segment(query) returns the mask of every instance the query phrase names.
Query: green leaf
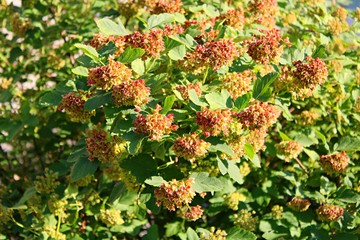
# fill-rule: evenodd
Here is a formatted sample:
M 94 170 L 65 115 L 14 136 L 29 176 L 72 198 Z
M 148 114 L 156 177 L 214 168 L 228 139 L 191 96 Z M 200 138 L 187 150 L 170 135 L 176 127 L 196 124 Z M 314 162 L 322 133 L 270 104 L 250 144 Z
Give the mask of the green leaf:
M 131 62 L 131 69 L 136 73 L 140 75 L 143 75 L 145 72 L 145 68 L 144 61 L 141 60 L 141 59 L 137 59 Z
M 171 49 L 168 54 L 169 58 L 175 61 L 181 60 L 185 57 L 186 53 L 186 49 L 185 45 L 179 45 L 181 46 L 177 46 Z
M 25 203 L 27 203 L 25 202 L 36 194 L 36 189 L 35 187 L 31 187 L 27 189 L 24 193 L 20 200 L 12 207 L 12 209 L 16 209 L 23 208 Z
M 194 103 L 195 105 L 200 106 L 208 106 L 203 102 L 201 102 L 197 94 L 196 95 L 196 91 L 194 89 L 190 89 L 188 92 L 190 101 Z
M 78 161 L 80 157 L 88 156 L 88 153 L 86 147 L 82 147 L 82 148 L 77 149 L 73 152 L 71 153 L 67 159 L 67 162 L 74 162 Z
M 246 155 L 250 158 L 248 159 L 253 159 L 255 155 L 255 153 L 254 149 L 252 145 L 248 143 L 247 142 L 244 146 L 244 148 Z
M 96 109 L 103 105 L 108 104 L 113 102 L 111 92 L 99 91 L 98 92 L 86 101 L 84 106 L 84 110 L 86 111 L 90 111 L 94 109 Z
M 195 172 L 190 175 L 190 178 L 194 178 L 195 182 L 192 186 L 192 189 L 197 192 L 199 193 L 204 192 L 211 192 L 218 191 L 222 190 L 223 181 L 215 177 L 210 177 L 208 172 L 201 172 L 199 173 Z
M 53 91 L 45 92 L 39 99 L 39 104 L 42 106 L 57 106 L 61 103 L 62 99 L 62 95 L 65 94 L 59 91 L 55 90 Z
M 231 178 L 237 182 L 237 183 L 242 184 L 244 183 L 244 181 L 243 177 L 240 172 L 239 168 L 233 160 L 228 160 L 227 162 L 228 166 L 226 167 L 228 167 L 227 171 L 230 177 Z
M 170 110 L 174 103 L 176 98 L 175 97 L 174 95 L 171 95 L 166 97 L 164 103 L 162 111 L 161 109 L 161 114 L 165 114 Z
M 84 67 L 80 66 L 77 67 L 72 69 L 72 71 L 74 74 L 87 77 L 88 75 L 88 69 Z
M 205 98 L 206 100 L 209 104 L 210 108 L 214 110 L 219 109 L 223 109 L 227 108 L 227 101 L 228 101 L 230 96 L 228 92 L 226 91 L 222 91 L 221 93 L 213 92 L 210 93 L 205 95 Z
M 245 108 L 249 103 L 251 99 L 252 95 L 249 91 L 248 93 L 245 94 L 240 97 L 238 97 L 235 101 L 235 107 L 239 110 L 241 110 Z
M 91 161 L 86 157 L 82 157 L 75 163 L 71 170 L 71 172 L 70 176 L 72 181 L 77 181 L 87 176 L 88 175 L 94 174 L 100 164 L 98 161 Z
M 126 186 L 123 182 L 120 182 L 118 183 L 114 186 L 109 198 L 109 202 L 112 203 L 123 196 L 126 191 L 127 191 Z
M 254 156 L 254 158 L 250 159 L 250 160 L 255 167 L 260 168 L 261 167 L 261 163 L 260 159 L 256 153 Z
M 135 157 L 125 159 L 121 165 L 121 167 L 125 169 L 130 171 L 132 175 L 136 177 L 136 178 L 139 183 L 143 183 L 144 181 L 152 176 L 158 175 L 157 174 L 157 166 L 156 162 L 150 155 L 146 154 L 140 154 L 136 156 L 133 156 Z
M 152 186 L 158 187 L 162 184 L 167 182 L 160 176 L 151 176 L 151 177 L 145 180 L 145 183 Z
M 337 191 L 340 192 L 338 196 L 337 195 L 336 200 L 347 203 L 359 203 L 360 201 L 360 194 L 350 189 L 346 189 L 341 191 Z
M 142 146 L 142 143 L 144 139 L 144 137 L 142 134 L 138 134 L 134 132 L 130 132 L 128 133 L 123 135 L 123 137 L 128 143 L 128 150 L 131 155 L 133 155 L 137 154 L 140 150 Z
M 148 20 L 147 23 L 148 29 L 151 29 L 157 26 L 163 25 L 164 24 L 173 22 L 175 19 L 174 15 L 173 14 L 165 13 L 161 13 L 163 14 L 155 15 L 151 15 Z
M 145 240 L 160 240 L 158 226 L 156 224 L 152 224 L 150 228 L 146 230 L 147 234 L 141 239 Z
M 99 57 L 98 53 L 95 48 L 91 47 L 91 46 L 79 43 L 77 43 L 73 45 L 79 49 L 84 52 L 84 54 L 91 58 L 92 59 L 96 61 L 99 61 Z
M 173 236 L 177 234 L 181 231 L 182 226 L 180 225 L 183 225 L 179 222 L 171 222 L 173 223 L 169 223 L 165 224 L 166 231 L 165 234 L 168 238 L 169 237 Z
M 282 141 L 291 141 L 292 139 L 285 134 L 279 130 L 278 130 L 280 137 Z
M 197 45 L 196 41 L 194 39 L 191 35 L 187 34 L 186 33 L 185 37 L 184 37 L 177 35 L 170 36 L 169 38 L 174 40 L 181 44 L 185 45 L 188 49 L 190 49 L 194 46 Z
M 304 148 L 304 150 L 303 150 L 311 159 L 315 161 L 320 159 L 320 157 L 315 151 Z
M 346 136 L 342 138 L 341 138 L 338 144 L 333 148 L 337 151 L 348 151 L 352 152 L 355 151 L 359 151 L 360 149 L 360 137 L 356 137 Z
M 325 45 L 321 45 L 319 46 L 318 46 L 312 55 L 313 58 L 323 58 L 327 57 L 326 50 L 326 49 Z
M 187 238 L 187 240 L 198 240 L 200 239 L 196 232 L 190 227 L 189 227 L 186 232 Z
M 125 51 L 120 55 L 120 57 L 119 61 L 123 63 L 130 63 L 139 58 L 140 58 L 145 52 L 146 51 L 140 48 L 135 48 L 127 47 Z
M 267 101 L 271 96 L 271 89 L 270 87 L 274 81 L 278 78 L 279 74 L 280 73 L 272 72 L 257 80 L 255 82 L 253 89 L 253 98 L 254 98 L 260 101 Z
M 235 154 L 231 147 L 225 143 L 221 143 L 223 144 L 219 144 L 211 145 L 209 149 L 209 152 L 215 152 L 219 151 L 224 153 L 230 156 L 230 157 L 234 157 L 235 155 Z
M 102 33 L 107 36 L 111 35 L 120 36 L 124 36 L 128 34 L 125 28 L 121 22 L 117 23 L 109 19 L 104 18 L 97 21 L 96 22 L 97 25 L 101 33 Z
M 232 227 L 228 232 L 226 238 L 228 240 L 256 240 L 257 238 L 255 234 L 251 232 L 241 228 L 238 226 L 234 226 L 236 227 Z

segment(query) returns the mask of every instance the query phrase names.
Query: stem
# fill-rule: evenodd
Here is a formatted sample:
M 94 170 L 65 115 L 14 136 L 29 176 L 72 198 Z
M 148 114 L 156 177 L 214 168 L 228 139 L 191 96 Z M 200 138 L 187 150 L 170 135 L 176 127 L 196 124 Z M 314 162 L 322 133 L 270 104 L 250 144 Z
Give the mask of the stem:
M 175 161 L 171 160 L 171 161 L 157 167 L 157 171 L 158 170 L 164 169 L 171 165 L 175 163 Z
M 56 228 L 57 236 L 58 236 L 60 232 L 60 229 L 62 217 L 60 216 L 58 217 L 57 230 Z
M 202 84 L 205 84 L 206 79 L 209 71 L 209 67 L 207 67 L 203 77 Z
M 294 159 L 305 172 L 308 176 L 309 174 L 309 173 L 306 168 L 298 158 L 294 158 Z

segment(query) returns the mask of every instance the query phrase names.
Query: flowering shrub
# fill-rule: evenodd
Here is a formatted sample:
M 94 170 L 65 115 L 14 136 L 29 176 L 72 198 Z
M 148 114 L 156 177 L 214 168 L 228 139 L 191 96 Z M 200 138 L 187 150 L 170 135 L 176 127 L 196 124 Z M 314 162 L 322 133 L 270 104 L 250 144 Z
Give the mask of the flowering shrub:
M 1 36 L 0 55 L 0 171 L 0 239 L 226 239 L 230 240 L 245 239 L 358 239 L 360 231 L 360 179 L 359 173 L 360 131 L 360 60 L 359 53 L 360 9 L 348 10 L 332 1 L 299 0 L 199 1 L 161 0 L 104 1 L 29 1 L 17 5 L 16 1 L 2 1 L 0 11 Z

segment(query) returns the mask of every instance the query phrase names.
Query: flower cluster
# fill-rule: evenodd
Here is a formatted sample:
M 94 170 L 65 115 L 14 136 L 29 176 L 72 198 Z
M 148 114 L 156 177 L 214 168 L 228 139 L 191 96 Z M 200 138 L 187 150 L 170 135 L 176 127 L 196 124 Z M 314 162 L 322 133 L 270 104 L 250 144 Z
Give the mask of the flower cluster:
M 277 15 L 278 11 L 278 7 L 277 0 L 253 0 L 249 2 L 248 9 L 251 13 L 263 16 L 272 15 L 272 16 Z
M 88 129 L 86 132 L 86 148 L 89 154 L 89 160 L 94 160 L 96 157 L 99 161 L 104 162 L 112 162 L 122 155 L 122 154 L 126 152 L 126 142 L 117 136 L 111 136 L 110 133 L 101 128 L 101 126 L 97 126 L 92 129 Z
M 192 207 L 185 206 L 180 209 L 179 208 L 179 213 L 180 217 L 181 217 L 189 221 L 195 221 L 202 217 L 203 213 L 203 210 L 202 210 L 200 205 L 195 205 L 197 206 L 190 206 Z
M 45 227 L 41 230 L 45 233 L 50 237 L 57 240 L 66 240 L 66 234 L 60 233 L 62 232 L 57 231 L 56 226 L 47 226 Z
M 235 211 L 239 210 L 238 209 L 238 206 L 239 202 L 244 202 L 246 200 L 246 196 L 245 196 L 242 194 L 237 192 L 233 192 L 225 198 L 225 204 L 231 209 Z
M 115 61 L 113 56 L 109 56 L 108 59 L 109 63 L 107 65 L 89 69 L 88 78 L 88 85 L 92 85 L 96 84 L 99 89 L 105 90 L 109 90 L 115 85 L 117 85 L 123 82 L 130 81 L 132 75 L 132 71 L 122 63 L 118 61 Z
M 199 136 L 195 133 L 193 133 L 188 136 L 178 137 L 175 141 L 173 147 L 174 151 L 176 155 L 182 157 L 187 160 L 191 162 L 193 162 L 206 156 L 207 152 L 207 150 L 210 146 L 211 144 L 199 138 Z
M 245 24 L 245 19 L 244 10 L 242 9 L 237 10 L 233 9 L 231 9 L 226 12 L 228 13 L 222 14 L 215 19 L 224 21 L 224 25 L 228 25 L 237 29 L 243 29 L 243 28 Z
M 234 220 L 234 224 L 235 224 L 246 230 L 250 231 L 254 231 L 257 229 L 259 221 L 258 217 L 254 217 L 255 211 L 250 211 L 243 209 L 238 212 L 238 213 L 233 215 Z
M 177 34 L 181 34 L 185 31 L 182 25 L 165 25 L 163 31 L 163 35 L 165 36 L 169 36 Z
M 303 212 L 307 210 L 310 207 L 311 203 L 308 199 L 305 199 L 294 197 L 291 201 L 287 203 L 287 206 L 293 210 L 299 212 Z
M 163 38 L 163 31 L 160 29 L 151 29 L 149 33 L 141 33 L 137 31 L 124 37 L 124 42 L 125 40 L 126 44 L 134 48 L 140 48 L 144 50 L 145 52 L 142 58 L 144 60 L 148 58 L 157 58 L 159 57 L 161 52 L 165 50 L 164 42 L 162 38 Z
M 191 188 L 191 186 L 195 181 L 192 179 L 183 180 L 179 181 L 174 178 L 172 181 L 161 184 L 159 188 L 154 190 L 157 205 L 160 206 L 162 205 L 171 211 L 175 211 L 177 208 L 181 208 L 185 205 L 189 205 L 196 194 Z
M 275 145 L 278 155 L 279 155 L 284 158 L 285 161 L 288 162 L 292 159 L 297 158 L 298 155 L 302 152 L 303 148 L 303 146 L 297 142 L 292 140 L 290 141 L 283 141 Z
M 16 13 L 12 15 L 11 20 L 11 25 L 13 33 L 17 35 L 19 37 L 24 37 L 26 33 L 26 32 L 30 27 L 30 20 L 26 18 L 27 19 L 20 17 L 20 13 Z
M 316 110 L 312 109 L 310 111 L 306 110 L 302 112 L 298 116 L 297 122 L 301 125 L 305 126 L 307 125 L 311 125 L 320 117 Z
M 206 137 L 213 136 L 217 136 L 221 134 L 226 135 L 230 134 L 229 133 L 229 126 L 232 121 L 232 113 L 230 109 L 228 109 L 220 110 L 222 109 L 212 110 L 205 107 L 202 107 L 201 112 L 196 112 L 196 122 L 199 126 L 205 136 Z
M 103 169 L 103 171 L 111 181 L 120 181 L 124 183 L 127 189 L 134 192 L 138 191 L 141 185 L 138 181 L 137 181 L 135 176 L 131 174 L 131 171 L 121 168 L 118 162 L 112 162 L 108 167 Z
M 340 152 L 342 153 L 337 153 L 329 155 L 324 155 L 320 157 L 319 163 L 323 169 L 326 173 L 332 175 L 336 175 L 340 173 L 345 171 L 347 166 L 348 166 L 349 160 L 348 156 L 347 156 L 345 151 Z
M 236 113 L 235 116 L 242 124 L 251 130 L 258 129 L 265 127 L 267 128 L 271 126 L 275 123 L 276 123 L 278 117 L 280 116 L 281 112 L 276 106 L 269 104 L 265 102 L 259 102 L 253 105 L 252 105 L 245 110 L 241 112 Z
M 231 72 L 226 74 L 225 75 L 222 79 L 223 86 L 230 94 L 231 98 L 235 100 L 237 98 L 248 92 L 251 88 L 251 84 L 255 77 L 255 76 L 250 69 L 244 71 L 239 73 L 235 72 Z
M 124 82 L 118 85 L 116 85 L 112 87 L 112 95 L 114 100 L 114 104 L 118 106 L 133 106 L 131 105 L 141 106 L 149 102 L 150 88 L 145 85 L 145 79 L 141 79 L 139 80 Z
M 2 224 L 3 225 L 4 225 L 11 220 L 12 216 L 12 212 L 14 211 L 10 208 L 8 208 L 2 205 L 1 201 L 0 204 L 0 228 Z
M 116 56 L 120 56 L 125 50 L 126 44 L 124 41 L 124 37 L 122 36 L 120 36 L 116 37 L 111 35 L 107 37 L 106 37 L 101 33 L 97 33 L 99 34 L 95 34 L 91 40 L 90 39 L 89 45 L 93 47 L 97 50 L 101 49 L 103 47 L 108 43 L 111 41 L 115 44 L 116 48 L 115 54 Z
M 162 108 L 160 105 L 157 105 L 155 109 L 153 109 L 152 114 L 147 115 L 145 116 L 142 114 L 138 114 L 135 120 L 133 123 L 135 127 L 135 132 L 137 133 L 141 133 L 149 136 L 150 140 L 155 141 L 159 141 L 162 137 L 163 135 L 168 134 L 173 130 L 177 130 L 177 125 L 172 124 L 173 118 L 174 118 L 173 114 L 163 115 L 159 113 Z
M 34 185 L 36 189 L 37 192 L 40 193 L 49 194 L 55 191 L 55 190 L 60 184 L 60 182 L 58 180 L 58 173 L 56 173 L 48 169 L 45 169 L 44 176 L 37 176 L 35 182 L 34 180 Z
M 318 218 L 321 221 L 327 222 L 336 221 L 340 219 L 343 215 L 344 211 L 344 209 L 338 206 L 327 204 L 323 204 L 325 205 L 320 206 L 316 211 Z
M 274 205 L 271 209 L 271 214 L 273 219 L 281 219 L 283 216 L 283 207 L 279 205 Z
M 120 225 L 124 223 L 124 221 L 122 217 L 121 218 L 121 214 L 120 210 L 116 209 L 105 209 L 107 210 L 102 209 L 100 210 L 99 219 L 109 227 L 110 226 Z
M 227 233 L 226 232 L 226 231 L 218 229 L 217 231 L 215 227 L 211 227 L 209 233 L 204 232 L 200 232 L 200 240 L 226 240 Z
M 236 45 L 231 39 L 220 39 L 216 41 L 208 41 L 201 45 L 196 46 L 193 52 L 188 52 L 183 60 L 180 61 L 181 68 L 188 72 L 192 72 L 198 74 L 204 71 L 208 66 L 216 71 L 220 69 L 223 65 L 230 65 L 234 59 L 238 56 Z
M 267 31 L 265 29 L 260 31 L 265 35 L 253 35 L 253 39 L 244 41 L 248 48 L 247 52 L 256 63 L 266 64 L 269 63 L 276 63 L 280 57 L 283 52 L 284 44 L 291 45 L 287 37 L 283 40 L 279 30 L 275 28 Z
M 92 95 L 83 91 L 80 91 L 76 93 L 75 92 L 71 92 L 62 96 L 62 100 L 58 108 L 60 111 L 64 110 L 69 117 L 71 121 L 76 122 L 85 122 L 90 121 L 90 118 L 95 115 L 95 110 L 89 111 L 85 111 L 84 108 L 86 100 Z
M 175 91 L 176 90 L 180 92 L 182 97 L 184 100 L 188 100 L 189 98 L 189 96 L 188 91 L 192 89 L 195 90 L 195 91 L 198 96 L 201 96 L 202 92 L 201 85 L 199 82 L 195 83 L 196 84 L 191 83 L 184 85 L 179 85 L 175 87 Z
M 325 62 L 318 58 L 312 58 L 311 56 L 307 56 L 305 61 L 295 61 L 293 64 L 295 68 L 292 72 L 293 80 L 291 90 L 298 92 L 309 89 L 310 93 L 314 90 L 316 86 L 322 84 L 326 81 L 328 74 L 327 68 Z
M 126 19 L 128 19 L 135 15 L 143 9 L 145 4 L 144 1 L 145 0 L 121 0 L 123 1 L 118 1 L 118 6 L 117 10 L 119 11 L 120 15 L 126 17 Z
M 60 217 L 61 218 L 66 217 L 67 214 L 65 212 L 68 205 L 68 201 L 65 199 L 59 199 L 59 196 L 55 194 L 51 195 L 48 201 L 48 207 L 51 213 L 52 213 L 56 216 Z
M 149 10 L 152 14 L 171 13 L 181 12 L 182 10 L 182 1 L 180 0 L 145 0 L 145 3 Z

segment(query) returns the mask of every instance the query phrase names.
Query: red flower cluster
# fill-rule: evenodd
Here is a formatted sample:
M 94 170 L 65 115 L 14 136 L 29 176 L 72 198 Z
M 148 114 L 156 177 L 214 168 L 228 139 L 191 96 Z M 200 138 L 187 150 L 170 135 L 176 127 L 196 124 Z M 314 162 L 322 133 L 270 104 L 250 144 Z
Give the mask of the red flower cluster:
M 114 101 L 115 105 L 120 106 L 130 106 L 134 105 L 139 106 L 143 105 L 149 102 L 150 88 L 145 85 L 145 79 L 141 79 L 139 80 L 124 82 L 118 85 L 113 86 L 112 90 L 112 94 Z
M 279 30 L 275 29 L 276 28 L 266 31 L 264 30 L 260 31 L 266 35 L 253 35 L 253 39 L 244 41 L 244 43 L 249 47 L 247 52 L 252 58 L 255 62 L 263 64 L 272 63 L 276 63 L 281 55 L 283 51 L 284 43 L 289 46 L 291 44 L 287 38 L 283 40 Z
M 173 179 L 172 181 L 165 183 L 161 184 L 159 188 L 154 190 L 157 205 L 160 206 L 162 205 L 171 211 L 175 211 L 176 208 L 181 208 L 185 205 L 189 205 L 196 194 L 191 188 L 191 186 L 195 181 L 192 179 L 185 180 L 180 181 Z
M 311 203 L 309 200 L 305 199 L 297 198 L 296 197 L 291 200 L 291 201 L 287 203 L 287 206 L 293 210 L 298 212 L 302 212 L 305 211 L 310 207 Z
M 312 90 L 318 85 L 322 84 L 326 81 L 328 74 L 327 68 L 325 62 L 318 58 L 315 59 L 310 56 L 307 56 L 305 61 L 296 61 L 292 64 L 297 68 L 293 70 L 292 74 L 294 78 L 294 84 L 301 88 L 308 88 Z
M 114 43 L 116 47 L 115 55 L 119 56 L 120 54 L 124 52 L 125 48 L 125 44 L 124 39 L 122 36 L 116 37 L 111 35 L 107 37 L 100 33 L 96 34 L 95 34 L 91 40 L 90 39 L 89 45 L 93 47 L 97 50 L 101 49 L 103 47 L 108 43 L 111 41 L 114 42 Z
M 196 122 L 199 126 L 205 136 L 205 137 L 214 136 L 221 135 L 219 134 L 228 135 L 229 133 L 229 126 L 232 121 L 232 113 L 230 109 L 226 109 L 224 110 L 218 109 L 214 111 L 209 109 L 205 107 L 203 107 L 200 112 L 196 112 Z
M 336 221 L 340 219 L 343 215 L 344 211 L 344 209 L 338 206 L 327 204 L 324 205 L 319 207 L 316 211 L 317 215 L 319 220 L 326 222 Z
M 268 104 L 269 103 L 264 102 L 260 102 L 247 108 L 245 111 L 241 112 L 235 114 L 236 118 L 245 126 L 252 130 L 255 129 L 259 129 L 263 127 L 269 127 L 275 123 L 276 123 L 277 118 L 280 116 L 281 112 L 276 106 Z
M 123 63 L 116 61 L 115 61 L 113 56 L 109 56 L 108 60 L 109 64 L 107 65 L 89 69 L 88 80 L 88 85 L 92 85 L 96 84 L 97 87 L 104 90 L 109 90 L 115 85 L 117 85 L 123 82 L 130 81 L 132 74 L 132 73 L 131 69 L 127 68 Z
M 215 19 L 220 20 L 224 20 L 224 24 L 227 25 L 228 25 L 237 29 L 243 29 L 245 22 L 244 10 L 242 9 L 237 10 L 231 9 L 227 11 L 227 13 L 223 14 L 222 14 Z
M 251 88 L 251 85 L 250 85 L 255 78 L 255 76 L 252 72 L 252 71 L 248 69 L 243 72 L 238 73 L 236 72 L 227 73 L 222 79 L 223 85 L 226 90 L 230 93 L 231 98 L 235 100 L 237 98 L 248 92 Z
M 189 98 L 189 96 L 188 91 L 192 89 L 195 90 L 196 94 L 199 96 L 201 96 L 202 92 L 201 85 L 199 82 L 197 82 L 194 84 L 190 83 L 184 86 L 185 85 L 177 85 L 175 89 L 181 93 L 182 97 L 184 100 L 188 100 Z
M 211 41 L 207 42 L 202 45 L 197 45 L 193 52 L 187 52 L 185 59 L 180 61 L 180 65 L 185 71 L 192 72 L 196 74 L 201 73 L 207 67 L 217 70 L 221 68 L 222 66 L 226 65 L 230 65 L 234 59 L 234 58 L 238 57 L 238 53 L 236 48 L 236 44 L 232 40 L 228 39 L 220 39 L 216 41 Z
M 94 160 L 96 157 L 99 161 L 104 162 L 110 162 L 114 161 L 118 157 L 120 157 L 122 153 L 126 152 L 126 145 L 125 141 L 120 139 L 116 136 L 112 136 L 106 131 L 99 126 L 96 126 L 95 128 L 86 131 L 86 147 L 89 154 L 89 160 Z
M 144 60 L 150 57 L 151 58 L 157 58 L 159 57 L 161 52 L 165 50 L 165 48 L 163 40 L 163 30 L 159 29 L 151 29 L 149 33 L 141 33 L 137 31 L 136 31 L 132 34 L 127 35 L 124 37 L 124 41 L 129 45 L 134 48 L 139 48 L 144 49 L 145 53 L 142 57 L 143 61 Z
M 91 112 L 87 111 L 84 110 L 84 106 L 86 101 L 91 95 L 90 93 L 86 93 L 82 91 L 80 91 L 76 93 L 75 92 L 71 92 L 62 96 L 62 100 L 58 108 L 58 110 L 62 111 L 63 110 L 66 112 L 72 122 L 80 122 L 89 121 L 91 117 L 95 115 L 95 110 L 89 111 Z
M 181 6 L 182 8 L 182 1 L 180 0 L 145 0 L 145 4 L 149 9 L 149 10 L 152 14 L 171 13 L 180 12 L 182 11 Z
M 166 116 L 159 113 L 162 108 L 160 105 L 157 105 L 155 109 L 151 112 L 153 113 L 146 116 L 141 115 L 143 114 L 138 114 L 136 119 L 133 123 L 135 127 L 135 132 L 137 133 L 141 133 L 149 136 L 150 140 L 157 141 L 161 139 L 163 135 L 168 134 L 173 130 L 177 130 L 178 126 L 172 124 L 173 118 L 173 114 L 169 114 Z
M 199 138 L 199 136 L 195 133 L 193 133 L 188 136 L 178 137 L 175 141 L 173 147 L 174 151 L 176 155 L 182 157 L 187 160 L 191 162 L 193 162 L 198 159 L 205 157 L 207 153 L 207 149 L 209 148 L 211 144 Z
M 274 28 L 276 23 L 275 16 L 277 16 L 279 12 L 277 2 L 277 0 L 254 0 L 250 2 L 249 1 L 248 8 L 253 18 L 253 22 L 257 22 L 260 24 L 269 28 Z
M 169 36 L 177 34 L 180 34 L 184 33 L 185 30 L 184 29 L 181 25 L 165 25 L 165 26 L 163 30 L 163 35 L 165 36 Z
M 340 152 L 342 153 L 337 153 L 329 155 L 324 155 L 320 157 L 319 163 L 323 169 L 326 173 L 332 175 L 336 175 L 340 173 L 345 171 L 347 166 L 348 166 L 349 159 L 347 156 L 345 151 Z
M 190 207 L 186 206 L 180 209 L 180 216 L 187 220 L 191 221 L 195 221 L 199 219 L 203 214 L 203 210 L 202 210 L 200 205 L 195 205 L 197 206 L 192 206 Z

